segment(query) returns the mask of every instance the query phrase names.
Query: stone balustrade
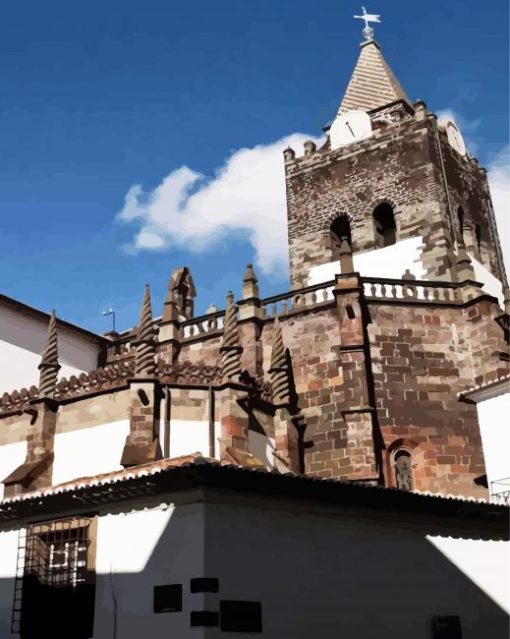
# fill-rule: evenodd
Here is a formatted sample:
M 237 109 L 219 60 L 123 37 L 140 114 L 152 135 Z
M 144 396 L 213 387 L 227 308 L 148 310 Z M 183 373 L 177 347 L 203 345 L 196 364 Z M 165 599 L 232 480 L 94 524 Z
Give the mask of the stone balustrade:
M 331 302 L 334 298 L 333 293 L 334 285 L 334 281 L 330 281 L 295 291 L 292 291 L 282 295 L 275 296 L 262 300 L 263 317 L 283 316 L 291 312 L 300 310 L 303 308 Z
M 201 316 L 184 321 L 181 325 L 181 340 L 186 340 L 196 338 L 213 332 L 222 331 L 223 327 L 225 312 L 223 311 L 217 312 Z
M 362 278 L 365 297 L 370 300 L 399 300 L 407 302 L 454 303 L 460 301 L 459 290 L 459 285 L 454 283 L 438 281 L 404 280 L 399 280 L 380 278 L 367 278 Z

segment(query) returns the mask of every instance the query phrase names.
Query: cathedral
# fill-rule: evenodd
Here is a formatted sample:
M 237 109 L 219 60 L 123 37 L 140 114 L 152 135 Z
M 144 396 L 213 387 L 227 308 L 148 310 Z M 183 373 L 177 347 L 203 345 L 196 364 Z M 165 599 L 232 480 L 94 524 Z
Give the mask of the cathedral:
M 505 605 L 493 580 L 508 555 L 508 508 L 490 496 L 491 470 L 484 458 L 484 436 L 508 409 L 510 374 L 508 349 L 510 296 L 485 169 L 469 154 L 455 121 L 440 122 L 423 101 L 412 101 L 392 71 L 367 21 L 357 61 L 323 145 L 306 141 L 302 155 L 288 147 L 282 155 L 286 180 L 290 284 L 285 293 L 264 299 L 252 264 L 240 275 L 241 297 L 226 292 L 224 308 L 196 317 L 194 279 L 188 266 L 176 267 L 170 274 L 163 309 L 153 309 L 148 285 L 143 293 L 138 326 L 121 333 L 95 334 L 5 296 L 0 296 L 0 341 L 2 348 L 0 423 L 0 637 L 101 639 L 244 636 L 251 633 L 272 638 L 338 637 L 387 638 L 399 633 L 419 639 L 508 638 Z

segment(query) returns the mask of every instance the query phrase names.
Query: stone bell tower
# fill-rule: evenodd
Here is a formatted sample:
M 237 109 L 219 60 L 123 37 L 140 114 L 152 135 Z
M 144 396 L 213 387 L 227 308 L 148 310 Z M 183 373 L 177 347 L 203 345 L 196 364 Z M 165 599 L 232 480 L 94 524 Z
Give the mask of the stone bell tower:
M 369 38 L 362 44 L 358 59 L 333 124 L 327 131 L 326 143 L 319 149 L 312 141 L 305 144 L 304 156 L 297 158 L 292 148 L 284 152 L 285 159 L 291 280 L 295 289 L 332 278 L 338 270 L 339 246 L 344 236 L 352 246 L 355 269 L 365 276 L 400 277 L 407 269 L 417 279 L 457 282 L 456 252 L 459 245 L 465 246 L 476 267 L 491 274 L 505 286 L 506 282 L 485 170 L 467 153 L 460 132 L 454 122 L 439 123 L 423 102 L 410 100 L 384 58 L 379 44 L 371 38 L 369 29 Z M 327 263 L 336 264 L 328 270 Z
M 312 297 L 317 307 L 305 316 L 293 317 L 285 327 L 290 338 L 299 404 L 306 423 L 305 471 L 320 476 L 379 483 L 403 489 L 485 496 L 485 465 L 476 408 L 458 399 L 466 389 L 508 374 L 507 346 L 501 324 L 503 300 L 509 295 L 485 170 L 467 152 L 460 131 L 453 121 L 440 122 L 422 101 L 411 101 L 386 61 L 371 29 L 365 29 L 358 59 L 335 118 L 320 149 L 313 141 L 305 142 L 301 158 L 290 148 L 284 150 L 291 280 L 296 300 L 294 310 Z

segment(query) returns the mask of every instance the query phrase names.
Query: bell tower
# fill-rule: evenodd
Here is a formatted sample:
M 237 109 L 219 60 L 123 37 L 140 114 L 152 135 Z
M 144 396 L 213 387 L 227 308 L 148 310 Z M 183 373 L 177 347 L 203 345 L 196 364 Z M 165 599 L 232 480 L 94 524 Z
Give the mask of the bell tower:
M 457 282 L 458 246 L 464 246 L 472 260 L 478 281 L 492 281 L 491 294 L 501 299 L 506 280 L 485 169 L 466 150 L 460 131 L 453 121 L 441 123 L 422 101 L 411 101 L 385 59 L 371 29 L 366 27 L 358 59 L 333 124 L 325 130 L 328 137 L 320 149 L 313 142 L 305 143 L 304 155 L 298 158 L 291 148 L 284 152 L 286 179 L 291 282 L 294 289 L 332 279 L 339 270 L 339 246 L 344 236 L 352 247 L 355 270 L 363 276 L 399 278 L 407 271 L 418 280 Z

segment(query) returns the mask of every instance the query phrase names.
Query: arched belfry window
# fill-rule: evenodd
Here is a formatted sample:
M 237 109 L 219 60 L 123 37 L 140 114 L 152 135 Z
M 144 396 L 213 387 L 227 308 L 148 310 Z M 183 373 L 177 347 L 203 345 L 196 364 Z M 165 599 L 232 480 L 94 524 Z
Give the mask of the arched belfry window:
M 352 239 L 350 222 L 347 215 L 341 215 L 335 219 L 331 225 L 330 230 L 332 247 L 333 259 L 339 259 L 339 251 L 341 242 L 344 237 L 346 238 L 350 245 L 352 245 Z
M 394 458 L 395 486 L 399 489 L 405 491 L 412 491 L 412 461 L 411 454 L 406 450 L 400 450 L 395 453 Z
M 373 210 L 373 217 L 375 232 L 376 245 L 381 248 L 395 244 L 396 240 L 396 226 L 393 208 L 389 203 L 381 203 Z

